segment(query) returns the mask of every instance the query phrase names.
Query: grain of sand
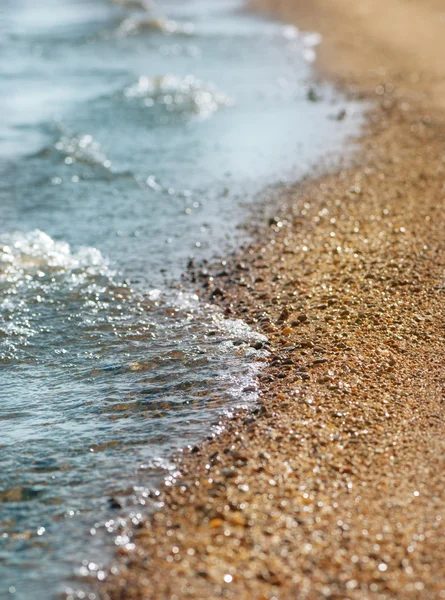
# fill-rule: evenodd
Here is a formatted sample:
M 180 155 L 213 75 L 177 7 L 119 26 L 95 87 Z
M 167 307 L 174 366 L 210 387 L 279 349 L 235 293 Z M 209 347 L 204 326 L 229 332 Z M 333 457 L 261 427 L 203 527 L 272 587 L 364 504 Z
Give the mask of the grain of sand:
M 118 574 L 111 575 L 99 592 L 108 599 L 345 599 L 445 599 L 445 427 L 444 423 L 445 243 L 445 125 L 444 117 L 445 25 L 441 2 L 400 0 L 308 0 L 299 2 L 258 0 L 257 5 L 305 28 L 320 30 L 324 37 L 319 56 L 319 70 L 351 90 L 375 101 L 353 165 L 276 193 L 276 218 L 257 234 L 257 243 L 227 262 L 225 275 L 211 277 L 200 292 L 269 337 L 269 362 L 260 380 L 261 402 L 253 412 L 243 411 L 227 422 L 224 433 L 185 454 L 178 463 L 182 478 L 162 491 L 160 509 L 134 532 L 135 551 L 121 551 Z

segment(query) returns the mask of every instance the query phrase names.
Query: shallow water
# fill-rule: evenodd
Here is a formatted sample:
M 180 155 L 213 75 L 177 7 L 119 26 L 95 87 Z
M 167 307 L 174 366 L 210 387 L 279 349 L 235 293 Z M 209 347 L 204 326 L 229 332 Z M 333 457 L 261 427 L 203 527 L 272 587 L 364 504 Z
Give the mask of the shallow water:
M 101 577 L 115 545 L 129 542 L 119 531 L 119 514 L 137 520 L 149 501 L 150 490 L 173 468 L 169 461 L 172 453 L 203 438 L 222 415 L 239 405 L 255 401 L 255 376 L 265 355 L 250 346 L 259 337 L 240 322 L 227 320 L 177 283 L 190 257 L 211 259 L 229 251 L 247 236 L 240 226 L 265 185 L 294 179 L 308 170 L 322 155 L 340 148 L 360 123 L 360 112 L 326 85 L 318 88 L 320 102 L 307 101 L 317 37 L 244 12 L 239 0 L 168 0 L 151 12 L 132 8 L 136 3 L 95 0 L 4 0 L 0 9 L 0 198 L 2 213 L 0 225 L 0 427 L 0 597 L 46 600 L 77 584 L 70 581 L 74 572 Z M 345 108 L 349 116 L 341 123 L 332 117 Z M 122 509 L 111 508 L 116 498 Z

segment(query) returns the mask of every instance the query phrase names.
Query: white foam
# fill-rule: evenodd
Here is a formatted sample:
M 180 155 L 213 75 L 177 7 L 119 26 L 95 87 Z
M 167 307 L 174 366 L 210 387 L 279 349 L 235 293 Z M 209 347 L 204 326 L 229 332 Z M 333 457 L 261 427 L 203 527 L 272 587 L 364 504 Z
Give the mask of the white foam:
M 194 113 L 202 117 L 208 117 L 221 108 L 233 105 L 233 100 L 210 84 L 205 83 L 191 75 L 180 77 L 168 74 L 168 75 L 154 77 L 140 76 L 136 83 L 123 91 L 126 98 L 133 99 L 144 99 L 147 106 L 155 104 L 162 105 L 169 113 L 174 111 Z
M 0 332 L 3 336 L 0 352 L 0 360 L 17 357 L 20 349 L 29 345 L 31 338 L 46 327 L 42 319 L 42 312 L 55 303 L 63 302 L 64 298 L 74 298 L 83 303 L 83 308 L 95 311 L 102 305 L 99 296 L 105 289 L 112 289 L 115 284 L 114 279 L 115 272 L 109 268 L 108 262 L 95 247 L 83 247 L 73 252 L 68 243 L 54 240 L 47 234 L 39 230 L 28 232 L 20 232 L 0 234 L 0 282 L 2 289 L 2 296 L 0 300 Z M 56 353 L 65 351 L 57 348 Z
M 322 35 L 316 32 L 312 32 L 310 33 L 305 33 L 303 37 L 303 44 L 304 46 L 302 52 L 303 57 L 307 62 L 312 63 L 315 61 L 317 56 L 316 51 L 316 47 L 321 43 L 322 39 Z
M 148 297 L 150 301 L 156 302 L 160 299 L 162 294 L 161 290 L 157 289 L 153 289 L 148 292 Z
M 291 25 L 286 25 L 282 27 L 282 34 L 285 39 L 290 40 L 296 40 L 299 36 L 299 31 L 295 26 Z
M 54 148 L 65 156 L 65 164 L 71 164 L 78 162 L 83 162 L 94 166 L 99 165 L 108 169 L 111 165 L 111 161 L 107 157 L 100 144 L 94 140 L 92 136 L 88 134 L 79 134 L 74 136 L 64 135 L 54 144 Z
M 220 330 L 224 331 L 230 335 L 247 342 L 252 342 L 257 341 L 266 342 L 268 337 L 255 331 L 246 323 L 238 319 L 227 319 L 218 313 L 214 318 Z
M 72 252 L 69 244 L 62 241 L 55 241 L 47 234 L 39 230 L 28 232 L 21 232 L 9 233 L 0 235 L 0 280 L 10 280 L 15 277 L 28 275 L 32 272 L 38 277 L 44 276 L 47 269 L 65 271 L 77 269 L 89 270 L 111 276 L 112 272 L 108 266 L 108 262 L 97 248 L 89 247 L 82 247 L 76 252 Z
M 322 35 L 316 32 L 309 32 L 311 33 L 306 33 L 303 37 L 303 44 L 307 47 L 315 47 L 321 43 L 322 41 Z

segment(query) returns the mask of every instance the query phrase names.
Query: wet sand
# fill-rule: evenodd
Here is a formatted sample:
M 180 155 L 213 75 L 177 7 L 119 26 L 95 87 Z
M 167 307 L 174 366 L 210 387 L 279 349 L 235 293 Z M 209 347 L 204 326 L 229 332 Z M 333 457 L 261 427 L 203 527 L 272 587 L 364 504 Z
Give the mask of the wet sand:
M 158 512 L 134 532 L 135 551 L 120 551 L 120 573 L 110 576 L 101 591 L 106 599 L 234 598 L 239 599 L 336 599 L 445 598 L 445 427 L 444 423 L 445 311 L 445 129 L 442 66 L 438 57 L 445 56 L 445 24 L 440 17 L 440 2 L 397 0 L 319 0 L 290 2 L 257 2 L 264 9 L 271 6 L 285 19 L 324 34 L 319 60 L 320 71 L 375 102 L 352 165 L 275 193 L 276 217 L 256 232 L 258 243 L 210 271 L 210 277 L 195 275 L 203 296 L 221 305 L 228 314 L 242 318 L 270 338 L 269 359 L 261 380 L 261 403 L 253 412 L 241 411 L 227 423 L 224 433 L 189 451 L 180 460 L 181 479 L 162 490 Z

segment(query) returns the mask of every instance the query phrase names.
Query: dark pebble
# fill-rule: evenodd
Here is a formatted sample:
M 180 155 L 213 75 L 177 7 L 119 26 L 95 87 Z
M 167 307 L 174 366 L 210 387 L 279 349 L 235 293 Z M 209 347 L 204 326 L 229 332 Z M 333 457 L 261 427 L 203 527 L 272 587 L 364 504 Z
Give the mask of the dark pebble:
M 316 365 L 318 364 L 322 364 L 327 362 L 327 359 L 325 358 L 317 358 L 319 359 L 315 359 L 312 364 Z
M 280 315 L 277 320 L 277 323 L 282 323 L 288 319 L 289 315 L 289 311 L 285 308 L 286 309 L 283 309 Z
M 112 509 L 121 509 L 122 507 L 122 505 L 116 498 L 112 497 L 113 498 L 109 498 L 109 507 Z
M 237 473 L 237 472 L 235 469 L 231 468 L 223 468 L 221 471 L 221 475 L 222 475 L 226 478 L 231 478 L 236 477 Z
M 214 289 L 210 295 L 210 299 L 213 299 L 217 297 L 224 297 L 225 295 L 222 289 L 218 287 Z

